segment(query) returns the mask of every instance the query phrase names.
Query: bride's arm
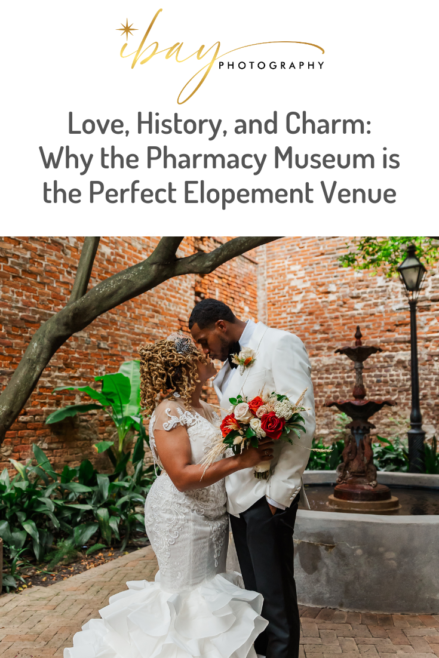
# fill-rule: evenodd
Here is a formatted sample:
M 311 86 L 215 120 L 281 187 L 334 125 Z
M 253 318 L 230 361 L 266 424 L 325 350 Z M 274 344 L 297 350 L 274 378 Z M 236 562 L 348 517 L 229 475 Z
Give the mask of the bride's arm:
M 250 448 L 244 451 L 241 455 L 225 458 L 210 465 L 205 472 L 203 477 L 204 466 L 191 464 L 191 447 L 189 438 L 185 427 L 179 425 L 170 431 L 155 430 L 154 437 L 159 456 L 165 470 L 178 490 L 182 492 L 206 487 L 241 469 L 252 467 L 263 461 L 271 460 L 273 456 L 272 442 L 268 440 L 259 442 L 259 448 Z

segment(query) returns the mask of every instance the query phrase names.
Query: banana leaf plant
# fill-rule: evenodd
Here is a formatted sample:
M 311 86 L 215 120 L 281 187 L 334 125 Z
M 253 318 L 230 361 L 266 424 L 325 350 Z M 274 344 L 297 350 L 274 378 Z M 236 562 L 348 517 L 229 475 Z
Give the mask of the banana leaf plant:
M 102 382 L 101 390 L 97 391 L 90 386 L 68 386 L 56 387 L 53 391 L 77 391 L 83 393 L 96 402 L 77 404 L 64 407 L 50 414 L 46 420 L 46 424 L 53 424 L 74 416 L 94 410 L 100 410 L 109 415 L 116 428 L 118 439 L 117 444 L 110 441 L 102 441 L 94 445 L 99 454 L 106 451 L 117 473 L 124 473 L 130 456 L 130 451 L 127 451 L 127 438 L 130 431 L 137 432 L 142 439 L 149 443 L 143 423 L 140 402 L 140 364 L 138 360 L 124 362 L 117 373 L 111 373 L 93 378 L 98 382 Z

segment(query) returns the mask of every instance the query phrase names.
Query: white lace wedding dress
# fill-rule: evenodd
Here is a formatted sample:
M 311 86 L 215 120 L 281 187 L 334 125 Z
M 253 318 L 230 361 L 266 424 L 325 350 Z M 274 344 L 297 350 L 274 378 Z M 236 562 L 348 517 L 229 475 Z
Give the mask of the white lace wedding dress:
M 239 573 L 225 572 L 228 532 L 228 520 L 224 480 L 206 488 L 180 493 L 166 473 L 162 472 L 153 485 L 148 495 L 145 508 L 145 527 L 160 568 L 154 582 L 132 581 L 127 583 L 128 589 L 111 597 L 109 605 L 99 611 L 102 619 L 90 620 L 73 639 L 74 648 L 64 649 L 64 658 L 237 658 L 256 658 L 253 642 L 268 624 L 260 615 L 263 601 L 261 595 L 241 588 Z M 150 426 L 150 440 L 154 461 L 160 465 L 155 447 L 154 430 L 163 429 L 170 431 L 179 424 L 187 428 L 192 450 L 192 463 L 199 463 L 218 437 L 219 420 L 208 404 L 203 404 L 203 413 L 185 410 L 180 398 L 162 401 L 152 416 Z

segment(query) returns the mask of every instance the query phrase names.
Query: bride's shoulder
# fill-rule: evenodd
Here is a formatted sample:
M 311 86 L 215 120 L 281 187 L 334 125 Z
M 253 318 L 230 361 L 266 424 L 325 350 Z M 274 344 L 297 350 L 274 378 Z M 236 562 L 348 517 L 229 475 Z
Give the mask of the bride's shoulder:
M 162 400 L 156 408 L 153 416 L 155 429 L 162 429 L 169 431 L 180 425 L 188 427 L 194 422 L 194 415 L 188 410 L 186 408 L 181 398 L 172 396 L 173 397 Z

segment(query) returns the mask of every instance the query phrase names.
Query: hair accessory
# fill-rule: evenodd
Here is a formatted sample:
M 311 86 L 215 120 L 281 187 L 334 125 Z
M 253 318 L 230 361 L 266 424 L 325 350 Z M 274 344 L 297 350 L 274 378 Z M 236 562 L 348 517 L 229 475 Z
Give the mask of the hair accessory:
M 178 353 L 183 354 L 198 354 L 198 351 L 196 347 L 191 338 L 181 332 L 174 332 L 168 336 L 166 340 L 173 342 Z

